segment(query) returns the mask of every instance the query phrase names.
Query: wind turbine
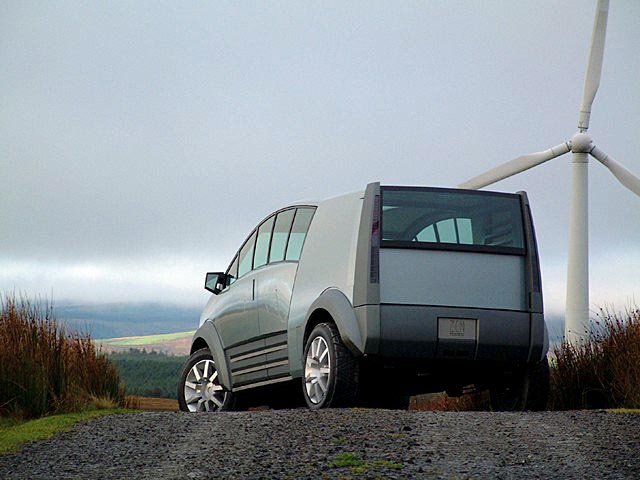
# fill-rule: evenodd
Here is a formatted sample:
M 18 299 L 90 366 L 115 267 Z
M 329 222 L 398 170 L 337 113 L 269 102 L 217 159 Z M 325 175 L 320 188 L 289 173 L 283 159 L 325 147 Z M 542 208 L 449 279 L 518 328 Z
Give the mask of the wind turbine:
M 607 167 L 619 182 L 640 197 L 640 179 L 595 145 L 587 133 L 591 113 L 591 109 L 600 81 L 604 50 L 609 4 L 609 0 L 599 0 L 597 8 L 578 122 L 578 131 L 570 140 L 547 150 L 519 157 L 473 178 L 459 185 L 460 188 L 479 189 L 527 170 L 572 151 L 572 187 L 570 216 L 565 327 L 565 338 L 569 343 L 578 344 L 590 334 L 589 305 L 588 238 L 588 163 L 590 155 Z

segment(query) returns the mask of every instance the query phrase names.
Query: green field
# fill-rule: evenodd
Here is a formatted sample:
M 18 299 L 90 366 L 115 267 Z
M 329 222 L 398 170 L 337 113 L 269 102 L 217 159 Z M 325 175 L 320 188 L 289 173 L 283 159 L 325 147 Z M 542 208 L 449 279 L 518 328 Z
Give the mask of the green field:
M 76 423 L 100 416 L 125 413 L 132 413 L 132 410 L 118 409 L 110 409 L 106 410 L 96 410 L 50 416 L 24 422 L 17 422 L 13 420 L 0 417 L 0 454 L 15 452 L 25 443 L 49 438 L 53 437 L 56 433 L 70 429 Z
M 96 343 L 114 346 L 135 346 L 156 344 L 169 341 L 190 337 L 194 334 L 195 331 L 188 331 L 184 332 L 179 332 L 173 333 L 142 336 L 135 336 L 118 338 L 102 339 L 97 339 Z

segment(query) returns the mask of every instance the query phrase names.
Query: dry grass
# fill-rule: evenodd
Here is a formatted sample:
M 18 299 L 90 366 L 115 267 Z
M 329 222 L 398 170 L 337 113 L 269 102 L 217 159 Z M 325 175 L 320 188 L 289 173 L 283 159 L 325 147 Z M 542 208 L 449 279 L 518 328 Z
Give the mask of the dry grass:
M 117 371 L 104 354 L 97 350 L 89 335 L 68 332 L 57 322 L 51 305 L 6 295 L 1 300 L 0 325 L 0 414 L 24 418 L 33 418 L 48 414 L 72 412 L 93 408 L 113 408 L 124 404 L 124 394 Z
M 423 411 L 491 411 L 491 406 L 488 391 L 466 394 L 460 397 L 450 397 L 444 393 L 422 395 L 411 398 L 410 410 Z
M 595 330 L 583 345 L 574 346 L 565 342 L 554 349 L 551 373 L 551 408 L 556 410 L 594 408 L 640 408 L 640 308 L 631 308 L 622 314 L 609 309 L 601 309 L 595 320 Z
M 151 411 L 178 411 L 179 409 L 178 401 L 173 399 L 144 397 L 136 396 L 127 396 L 126 403 L 126 407 L 132 409 Z

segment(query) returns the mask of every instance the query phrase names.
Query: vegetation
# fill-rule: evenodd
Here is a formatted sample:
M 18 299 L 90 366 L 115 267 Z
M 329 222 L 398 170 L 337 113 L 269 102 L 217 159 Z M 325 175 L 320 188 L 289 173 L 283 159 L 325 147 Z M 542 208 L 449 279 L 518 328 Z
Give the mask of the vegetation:
M 48 414 L 73 412 L 103 406 L 124 406 L 124 391 L 121 387 L 118 372 L 105 355 L 98 351 L 89 335 L 68 332 L 57 322 L 51 305 L 31 302 L 27 299 L 8 295 L 1 298 L 0 325 L 0 415 L 10 415 L 19 418 L 33 418 Z
M 444 393 L 423 395 L 412 398 L 410 409 L 420 411 L 491 411 L 491 404 L 489 394 L 486 390 L 481 392 L 466 394 L 459 397 L 449 397 Z
M 596 329 L 582 345 L 574 346 L 565 342 L 554 348 L 551 375 L 551 408 L 556 410 L 594 408 L 640 408 L 640 308 L 629 309 L 623 314 L 602 308 L 596 318 Z
M 19 422 L 9 419 L 4 419 L 0 424 L 0 454 L 15 452 L 25 443 L 50 438 L 58 432 L 70 429 L 75 423 L 96 417 L 118 413 L 126 413 L 129 411 L 122 409 L 110 409 L 106 410 L 94 410 L 51 416 L 24 422 Z
M 349 468 L 354 473 L 361 473 L 365 472 L 369 469 L 379 467 L 397 470 L 404 467 L 403 463 L 398 463 L 387 460 L 379 460 L 371 462 L 366 462 L 353 453 L 343 453 L 336 456 L 330 465 L 331 467 L 342 468 Z
M 126 352 L 109 354 L 109 358 L 117 368 L 124 383 L 127 394 L 147 397 L 176 398 L 176 388 L 180 371 L 188 356 L 173 356 L 153 351 L 149 352 L 145 350 L 130 349 Z
M 575 346 L 565 342 L 559 343 L 552 347 L 550 357 L 550 398 L 548 409 L 554 410 L 606 408 L 613 411 L 632 412 L 640 410 L 640 309 L 634 308 L 622 313 L 616 313 L 609 309 L 601 309 L 595 319 L 595 329 L 582 345 Z M 417 410 L 458 411 L 491 410 L 487 392 L 482 392 L 453 399 L 443 394 L 414 397 L 411 408 Z
M 194 334 L 194 331 L 188 331 L 186 332 L 179 332 L 175 333 L 127 337 L 95 340 L 99 343 L 112 346 L 135 346 L 155 344 L 178 339 L 190 337 Z

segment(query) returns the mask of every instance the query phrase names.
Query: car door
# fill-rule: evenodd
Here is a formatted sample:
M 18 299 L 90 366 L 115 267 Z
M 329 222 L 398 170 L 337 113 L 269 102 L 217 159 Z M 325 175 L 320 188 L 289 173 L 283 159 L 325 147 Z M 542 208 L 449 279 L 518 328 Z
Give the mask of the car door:
M 230 367 L 232 384 L 234 388 L 259 381 L 266 377 L 264 348 L 265 342 L 261 335 L 258 319 L 256 281 L 257 275 L 252 266 L 257 233 L 253 231 L 238 253 L 227 272 L 229 276 L 228 286 L 218 294 L 218 307 L 211 315 L 221 340 Z
M 258 271 L 257 285 L 258 289 L 258 317 L 261 333 L 265 340 L 265 350 L 269 379 L 289 376 L 289 368 L 287 342 L 287 330 L 289 309 L 298 262 L 304 241 L 314 210 L 310 208 L 285 209 L 278 213 L 275 219 L 268 256 L 261 257 L 260 261 L 266 263 Z

